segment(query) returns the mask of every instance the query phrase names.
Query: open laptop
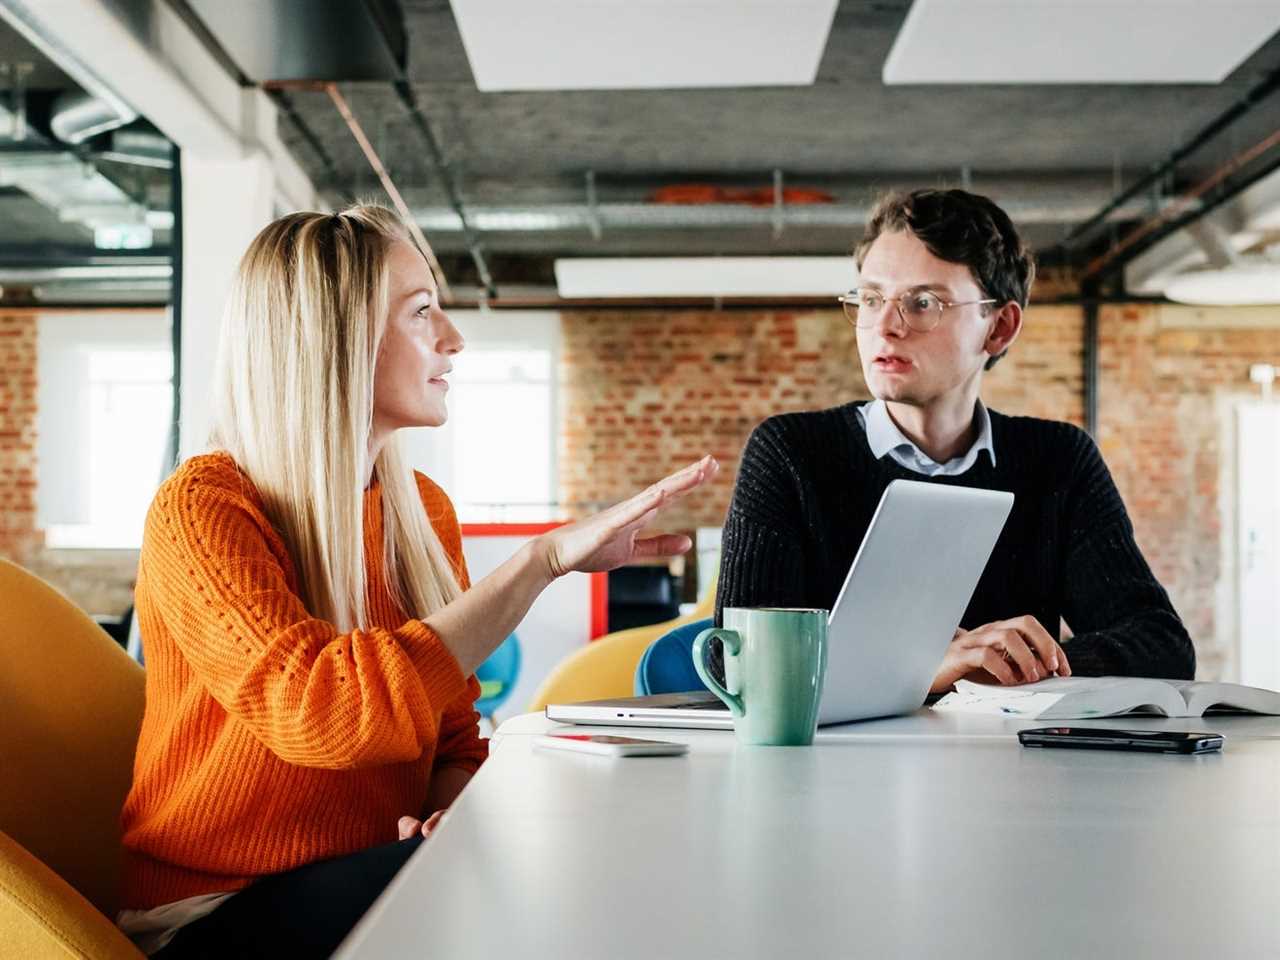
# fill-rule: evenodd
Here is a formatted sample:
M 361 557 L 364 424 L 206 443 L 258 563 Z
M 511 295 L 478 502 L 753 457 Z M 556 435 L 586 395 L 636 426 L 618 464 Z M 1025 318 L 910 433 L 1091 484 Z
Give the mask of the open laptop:
M 819 711 L 819 725 L 909 713 L 922 705 L 1015 500 L 1012 493 L 896 479 L 887 486 L 828 619 L 828 668 Z M 546 717 L 559 722 L 600 725 L 697 728 L 732 728 L 730 710 L 710 691 L 547 705 Z

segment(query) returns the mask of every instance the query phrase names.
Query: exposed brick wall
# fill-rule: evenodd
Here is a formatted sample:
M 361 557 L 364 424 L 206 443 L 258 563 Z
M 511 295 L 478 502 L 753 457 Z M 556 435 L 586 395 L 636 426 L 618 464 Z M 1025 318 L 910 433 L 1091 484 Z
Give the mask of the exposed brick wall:
M 1137 539 L 1158 578 L 1164 583 L 1197 644 L 1200 677 L 1215 677 L 1232 662 L 1234 638 L 1227 633 L 1233 615 L 1219 605 L 1235 603 L 1234 591 L 1222 562 L 1222 546 L 1229 541 L 1233 519 L 1233 406 L 1241 399 L 1257 399 L 1259 389 L 1248 380 L 1249 365 L 1264 362 L 1280 364 L 1280 311 L 1273 308 L 1215 309 L 1145 305 L 1104 308 L 1100 313 L 1099 443 L 1133 518 Z
M 720 525 L 730 497 L 740 451 L 753 426 L 774 412 L 824 407 L 867 395 L 856 359 L 853 330 L 839 311 L 731 311 L 711 312 L 659 311 L 575 312 L 562 314 L 560 499 L 580 513 L 611 502 L 709 452 L 720 460 L 721 470 L 708 492 L 700 492 L 675 505 L 664 515 L 664 524 L 673 530 Z
M 0 557 L 22 563 L 43 545 L 43 536 L 36 526 L 36 452 L 37 380 L 36 375 L 37 317 L 29 312 L 0 313 Z

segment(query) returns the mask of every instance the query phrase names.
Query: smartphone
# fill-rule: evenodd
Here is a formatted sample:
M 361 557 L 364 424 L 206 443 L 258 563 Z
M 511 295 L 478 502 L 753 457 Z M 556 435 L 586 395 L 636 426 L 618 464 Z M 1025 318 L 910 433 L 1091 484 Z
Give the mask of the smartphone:
M 1056 747 L 1127 750 L 1187 754 L 1200 754 L 1222 750 L 1224 739 L 1220 734 L 1197 732 L 1182 732 L 1151 730 L 1128 730 L 1092 727 L 1046 727 L 1019 731 L 1018 738 L 1024 747 Z
M 601 755 L 622 757 L 633 756 L 680 755 L 687 753 L 688 744 L 611 735 L 577 734 L 551 734 L 538 736 L 534 740 L 534 745 L 542 748 L 570 750 Z

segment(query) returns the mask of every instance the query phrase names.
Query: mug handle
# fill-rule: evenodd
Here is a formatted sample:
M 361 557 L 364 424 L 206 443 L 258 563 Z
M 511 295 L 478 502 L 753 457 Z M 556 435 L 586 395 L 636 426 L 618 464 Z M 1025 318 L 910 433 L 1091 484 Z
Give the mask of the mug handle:
M 692 649 L 693 664 L 700 678 L 707 687 L 728 706 L 733 717 L 738 718 L 745 716 L 745 707 L 741 696 L 728 690 L 711 675 L 707 662 L 710 651 L 709 641 L 718 636 L 723 642 L 727 673 L 727 662 L 730 657 L 738 655 L 741 649 L 741 637 L 735 630 L 714 627 L 702 631 L 694 641 Z

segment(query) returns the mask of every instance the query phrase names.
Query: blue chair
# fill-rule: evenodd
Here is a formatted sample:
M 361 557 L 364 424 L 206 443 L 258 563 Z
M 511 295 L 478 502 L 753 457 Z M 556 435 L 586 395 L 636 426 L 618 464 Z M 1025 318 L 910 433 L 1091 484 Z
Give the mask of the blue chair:
M 512 632 L 477 669 L 475 675 L 481 686 L 481 697 L 475 701 L 475 708 L 482 716 L 492 720 L 494 713 L 512 694 L 520 673 L 522 657 L 520 645 L 516 634 Z
M 640 696 L 654 694 L 707 690 L 695 669 L 692 660 L 692 646 L 697 635 L 715 624 L 711 617 L 681 625 L 661 636 L 646 649 L 637 666 L 634 683 L 635 694 Z

